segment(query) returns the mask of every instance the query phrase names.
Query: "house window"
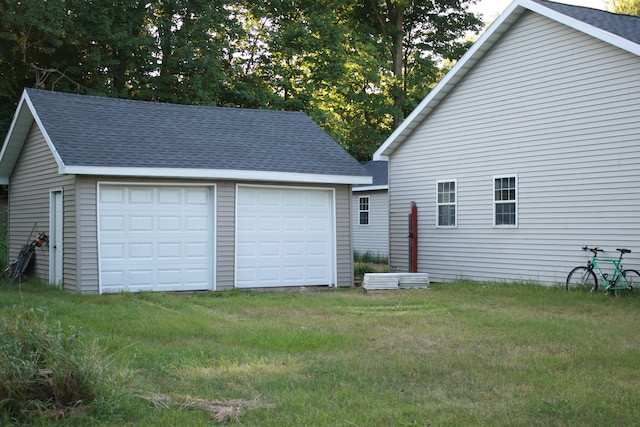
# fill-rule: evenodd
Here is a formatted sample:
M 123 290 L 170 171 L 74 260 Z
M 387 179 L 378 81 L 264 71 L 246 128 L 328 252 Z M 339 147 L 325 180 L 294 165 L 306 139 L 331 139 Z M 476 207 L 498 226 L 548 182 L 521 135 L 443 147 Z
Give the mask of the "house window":
M 498 177 L 494 178 L 494 226 L 517 226 L 517 176 L 511 176 L 509 177 Z
M 368 196 L 364 196 L 359 198 L 359 225 L 369 225 L 370 202 Z
M 437 227 L 455 227 L 457 222 L 456 219 L 456 213 L 457 211 L 456 206 L 457 202 L 456 189 L 456 181 L 443 181 L 437 183 Z

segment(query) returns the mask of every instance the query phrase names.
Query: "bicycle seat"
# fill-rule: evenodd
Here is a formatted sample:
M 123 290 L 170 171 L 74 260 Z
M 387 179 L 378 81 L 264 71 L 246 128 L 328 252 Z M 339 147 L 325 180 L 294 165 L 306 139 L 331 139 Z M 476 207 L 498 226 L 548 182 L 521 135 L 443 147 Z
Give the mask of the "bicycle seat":
M 632 251 L 628 249 L 621 248 L 617 248 L 619 249 L 615 249 L 618 251 L 622 253 L 622 254 L 631 253 Z

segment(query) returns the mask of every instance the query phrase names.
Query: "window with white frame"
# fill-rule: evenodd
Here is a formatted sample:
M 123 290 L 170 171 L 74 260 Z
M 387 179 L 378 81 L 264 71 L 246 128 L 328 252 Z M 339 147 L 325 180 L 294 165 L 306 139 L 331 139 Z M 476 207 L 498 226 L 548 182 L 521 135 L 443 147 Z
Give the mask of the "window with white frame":
M 455 227 L 457 223 L 457 198 L 456 187 L 457 189 L 456 181 L 439 181 L 437 184 L 437 227 Z
M 359 198 L 359 225 L 369 225 L 370 204 L 370 200 L 369 196 L 363 196 Z
M 494 226 L 517 226 L 517 176 L 508 176 L 506 177 L 494 177 Z

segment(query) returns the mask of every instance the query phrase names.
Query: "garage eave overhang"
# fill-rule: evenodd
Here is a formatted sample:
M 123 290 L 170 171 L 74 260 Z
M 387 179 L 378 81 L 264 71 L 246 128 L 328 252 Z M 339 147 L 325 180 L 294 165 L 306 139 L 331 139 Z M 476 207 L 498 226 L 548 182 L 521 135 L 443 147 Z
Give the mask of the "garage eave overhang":
M 355 185 L 372 183 L 372 177 L 368 176 L 313 174 L 271 171 L 247 170 L 203 169 L 177 168 L 141 168 L 119 167 L 85 166 L 64 166 L 59 169 L 60 174 L 113 176 L 124 177 L 142 177 L 192 179 L 233 180 L 271 182 L 286 182 Z

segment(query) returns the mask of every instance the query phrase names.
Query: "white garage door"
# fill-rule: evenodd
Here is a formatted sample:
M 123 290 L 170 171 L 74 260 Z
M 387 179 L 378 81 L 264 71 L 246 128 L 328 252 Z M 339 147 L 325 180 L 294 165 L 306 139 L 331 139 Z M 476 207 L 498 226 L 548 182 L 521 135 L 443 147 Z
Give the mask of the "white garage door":
M 101 292 L 213 290 L 213 219 L 212 188 L 206 187 L 141 186 L 101 184 L 99 188 L 98 213 L 99 227 L 99 252 L 100 286 Z
M 237 194 L 236 273 L 236 288 L 257 287 L 330 285 L 335 283 L 335 244 L 333 194 L 332 190 L 239 186 Z

